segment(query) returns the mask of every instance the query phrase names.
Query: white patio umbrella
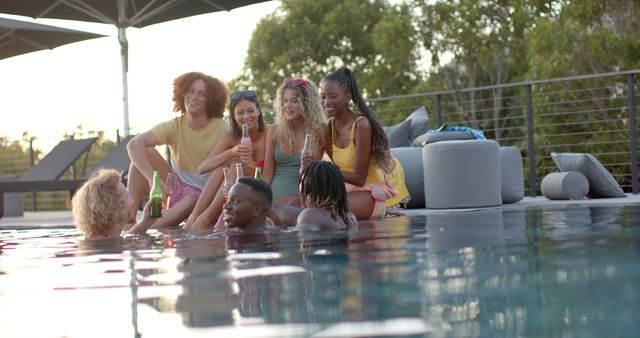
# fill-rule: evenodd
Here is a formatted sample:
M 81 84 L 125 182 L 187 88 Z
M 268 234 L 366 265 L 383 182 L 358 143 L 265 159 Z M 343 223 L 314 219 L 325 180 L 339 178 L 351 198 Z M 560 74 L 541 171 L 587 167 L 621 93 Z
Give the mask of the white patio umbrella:
M 126 27 L 142 27 L 154 24 L 201 14 L 219 11 L 228 11 L 232 9 L 252 4 L 268 1 L 269 0 L 25 0 L 0 0 L 0 13 L 28 16 L 35 18 L 50 18 L 86 21 L 111 24 L 117 27 L 119 40 L 121 48 L 122 68 L 124 129 L 125 136 L 129 135 L 128 88 L 127 78 L 128 64 L 128 43 L 126 35 Z
M 31 52 L 48 49 L 52 49 L 59 46 L 71 43 L 104 36 L 103 35 L 69 29 L 48 25 L 0 17 L 0 60 Z

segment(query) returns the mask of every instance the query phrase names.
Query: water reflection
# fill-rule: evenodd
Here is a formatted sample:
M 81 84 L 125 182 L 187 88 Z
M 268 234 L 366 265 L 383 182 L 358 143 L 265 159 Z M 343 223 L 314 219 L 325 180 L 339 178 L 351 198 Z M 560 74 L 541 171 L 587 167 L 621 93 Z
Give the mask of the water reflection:
M 504 259 L 504 230 L 506 226 L 501 209 L 486 209 L 478 211 L 428 215 L 426 224 L 427 234 L 423 263 L 418 282 L 422 287 L 425 298 L 422 308 L 423 318 L 442 335 L 451 336 L 475 336 L 482 335 L 483 325 L 488 318 L 497 316 L 505 310 L 496 308 L 493 301 L 486 300 L 481 289 L 488 288 L 492 290 L 492 298 L 498 303 L 507 302 L 506 293 L 501 291 L 504 278 L 508 273 L 508 261 Z
M 629 219 L 628 214 L 629 210 L 621 207 L 592 207 L 576 206 L 568 209 L 545 209 L 532 211 L 531 238 L 532 247 L 530 261 L 534 267 L 528 287 L 535 296 L 536 301 L 532 311 L 538 322 L 530 328 L 541 335 L 557 334 L 583 336 L 623 336 L 630 335 L 634 325 L 624 324 L 629 320 L 637 320 L 639 285 L 636 281 L 639 275 L 637 237 L 628 237 L 620 220 Z
M 503 233 L 504 225 L 502 209 L 486 209 L 470 212 L 452 212 L 448 213 L 434 214 L 427 216 L 427 221 L 426 225 L 428 237 L 427 243 L 427 251 L 432 252 L 471 247 L 478 247 L 504 244 Z
M 341 303 L 341 308 L 347 316 L 347 320 L 362 321 L 402 317 L 416 317 L 419 313 L 420 305 L 419 298 L 414 297 L 418 291 L 418 287 L 415 282 L 415 270 L 411 267 L 415 266 L 417 257 L 411 254 L 412 219 L 405 217 L 398 217 L 380 221 L 371 221 L 361 225 L 359 232 L 351 234 L 347 251 L 348 264 L 343 275 L 345 286 Z
M 59 336 L 86 336 L 98 324 L 85 313 L 89 303 L 114 314 L 113 327 L 103 330 L 111 336 L 136 336 L 136 326 L 142 336 L 183 336 L 197 333 L 215 336 L 378 336 L 384 334 L 394 336 L 466 337 L 473 336 L 634 336 L 640 327 L 640 226 L 640 208 L 573 206 L 569 208 L 489 209 L 444 214 L 415 215 L 362 223 L 358 230 L 350 232 L 318 233 L 283 232 L 258 235 L 226 235 L 196 236 L 173 230 L 114 242 L 82 241 L 69 232 L 0 232 L 0 303 L 0 331 L 17 333 L 25 318 L 42 318 L 40 328 L 24 327 L 27 336 L 43 336 L 42 332 L 52 332 Z M 87 322 L 70 329 L 55 327 L 70 314 Z
M 505 245 L 509 245 L 526 244 L 526 213 L 524 209 L 510 209 L 506 210 L 503 210 L 503 237 Z

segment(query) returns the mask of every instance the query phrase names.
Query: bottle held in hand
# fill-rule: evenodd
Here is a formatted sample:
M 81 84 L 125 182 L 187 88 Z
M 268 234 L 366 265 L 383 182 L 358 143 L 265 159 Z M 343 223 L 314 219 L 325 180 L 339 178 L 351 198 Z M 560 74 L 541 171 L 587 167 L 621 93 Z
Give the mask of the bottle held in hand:
M 262 171 L 262 167 L 258 167 L 260 166 L 256 167 L 255 172 L 255 176 L 253 176 L 257 179 L 261 179 Z
M 242 163 L 237 162 L 236 165 L 236 174 L 237 174 L 236 178 L 236 182 L 242 177 L 244 177 L 243 168 Z
M 242 137 L 240 143 L 243 145 L 247 146 L 251 146 L 252 144 L 251 138 L 250 138 L 248 130 L 248 126 L 245 122 L 242 126 Z M 244 157 L 241 159 L 243 163 L 249 163 L 253 162 L 251 157 Z
M 300 156 L 300 160 L 301 160 L 299 172 L 300 174 L 303 172 L 304 168 L 304 157 L 308 157 L 313 155 L 311 147 L 312 139 L 312 135 L 308 132 L 305 137 L 305 141 Z
M 154 175 L 152 187 L 150 191 L 150 197 L 151 203 L 149 211 L 149 216 L 156 218 L 160 217 L 162 212 L 162 202 L 163 196 L 160 183 L 160 171 L 154 171 Z
M 223 193 L 225 197 L 226 198 L 234 182 L 231 176 L 229 167 L 225 167 L 223 168 L 224 180 L 223 189 Z

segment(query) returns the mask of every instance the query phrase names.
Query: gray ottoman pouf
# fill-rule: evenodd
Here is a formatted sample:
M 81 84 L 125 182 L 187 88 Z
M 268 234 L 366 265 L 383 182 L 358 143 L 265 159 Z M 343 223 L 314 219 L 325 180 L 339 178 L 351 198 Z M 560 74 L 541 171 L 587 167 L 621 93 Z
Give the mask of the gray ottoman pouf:
M 501 174 L 501 185 L 502 203 L 514 203 L 524 199 L 524 179 L 522 157 L 519 148 L 512 146 L 504 146 L 500 148 Z
M 423 164 L 422 157 L 422 149 L 417 147 L 399 147 L 397 148 L 390 148 L 391 152 L 398 160 L 403 167 L 405 178 L 405 183 L 411 197 L 410 201 L 406 205 L 407 209 L 414 208 L 425 208 L 424 193 Z
M 462 208 L 496 206 L 501 205 L 502 201 L 501 194 L 501 173 L 500 146 L 493 140 L 455 140 L 453 141 L 444 141 L 428 144 L 423 149 L 423 159 L 425 199 L 426 208 L 444 209 L 449 208 Z
M 547 199 L 554 200 L 583 199 L 586 197 L 589 191 L 589 182 L 585 175 L 578 171 L 569 171 L 567 172 L 558 172 L 550 173 L 544 177 L 541 183 L 541 190 L 543 194 Z

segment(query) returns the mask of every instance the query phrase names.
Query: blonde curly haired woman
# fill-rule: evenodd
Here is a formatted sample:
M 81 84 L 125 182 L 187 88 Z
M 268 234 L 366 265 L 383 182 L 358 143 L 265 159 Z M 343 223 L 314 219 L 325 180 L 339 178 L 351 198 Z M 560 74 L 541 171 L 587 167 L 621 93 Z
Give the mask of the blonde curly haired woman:
M 126 231 L 125 227 L 129 220 L 131 207 L 133 200 L 125 186 L 121 182 L 121 176 L 115 169 L 101 169 L 94 174 L 81 186 L 72 199 L 72 213 L 75 226 L 90 240 L 96 239 L 119 238 L 125 229 L 125 234 L 143 234 L 156 220 L 149 217 L 148 211 L 150 203 L 145 206 L 142 220 Z
M 321 105 L 317 87 L 311 81 L 300 78 L 286 78 L 278 89 L 275 102 L 276 118 L 276 123 L 268 129 L 264 169 L 262 179 L 271 184 L 274 201 L 285 204 L 298 200 L 298 183 L 301 161 L 300 154 L 305 142 L 306 133 L 312 134 L 312 159 L 321 159 L 324 151 L 324 135 L 328 127 L 324 111 Z

